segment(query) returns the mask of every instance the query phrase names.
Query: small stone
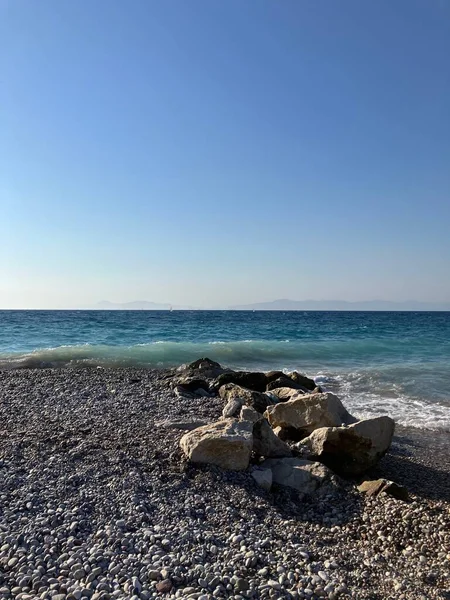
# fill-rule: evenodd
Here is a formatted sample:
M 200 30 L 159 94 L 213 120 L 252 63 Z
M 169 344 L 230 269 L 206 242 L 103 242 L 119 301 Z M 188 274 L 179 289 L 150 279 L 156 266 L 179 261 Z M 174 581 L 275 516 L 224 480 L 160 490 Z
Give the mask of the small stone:
M 172 588 L 172 583 L 170 579 L 166 579 L 162 581 L 157 583 L 156 586 L 157 591 L 161 593 L 169 593 Z
M 235 586 L 238 591 L 245 591 L 249 589 L 249 585 L 248 581 L 242 578 L 238 578 L 236 582 Z
M 267 583 L 270 587 L 276 590 L 281 590 L 282 588 L 281 584 L 277 581 L 273 580 L 269 580 Z

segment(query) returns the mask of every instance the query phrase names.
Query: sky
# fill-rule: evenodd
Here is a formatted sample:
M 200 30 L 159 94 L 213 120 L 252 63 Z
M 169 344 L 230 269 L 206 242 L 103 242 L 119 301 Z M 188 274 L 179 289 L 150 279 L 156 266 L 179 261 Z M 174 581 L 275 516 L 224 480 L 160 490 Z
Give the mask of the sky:
M 239 304 L 283 298 L 304 299 L 450 301 L 450 0 L 313 1 L 309 0 L 130 0 L 0 0 L 0 308 L 64 308 L 93 306 L 102 299 L 120 303 L 136 300 L 205 306 Z

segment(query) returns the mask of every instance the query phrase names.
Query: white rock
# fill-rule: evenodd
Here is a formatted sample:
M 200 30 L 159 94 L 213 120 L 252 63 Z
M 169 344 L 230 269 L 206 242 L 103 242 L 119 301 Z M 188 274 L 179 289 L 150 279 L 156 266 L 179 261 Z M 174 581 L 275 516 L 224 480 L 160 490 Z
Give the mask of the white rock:
M 180 441 L 181 448 L 188 458 L 193 462 L 209 464 L 213 464 L 224 469 L 237 471 L 247 469 L 253 445 L 253 437 L 252 432 L 253 424 L 247 421 L 238 421 L 234 419 L 224 419 L 215 423 L 198 428 L 184 435 Z
M 297 395 L 287 402 L 282 402 L 268 407 L 264 415 L 268 420 L 272 427 L 281 427 L 285 428 L 292 427 L 305 431 L 305 433 L 309 433 L 318 428 L 325 427 L 340 426 L 344 423 L 352 423 L 357 420 L 350 415 L 343 405 L 338 397 L 331 393 L 316 393 L 318 394 Z

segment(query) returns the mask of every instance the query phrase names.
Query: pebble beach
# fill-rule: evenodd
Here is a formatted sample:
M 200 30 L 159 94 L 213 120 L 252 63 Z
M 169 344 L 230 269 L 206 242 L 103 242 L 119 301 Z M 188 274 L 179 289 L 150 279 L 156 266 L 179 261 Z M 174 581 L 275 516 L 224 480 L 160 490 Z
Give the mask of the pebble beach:
M 0 370 L 0 598 L 71 600 L 182 598 L 205 600 L 216 598 L 336 598 L 418 600 L 450 598 L 450 443 L 448 433 L 398 427 L 390 450 L 374 470 L 373 477 L 385 477 L 408 488 L 411 500 L 407 503 L 388 496 L 368 497 L 358 492 L 353 482 L 342 482 L 341 488 L 319 499 L 301 500 L 282 486 L 265 493 L 247 472 L 226 472 L 212 466 L 190 465 L 178 448 L 183 431 L 170 426 L 170 422 L 187 420 L 212 421 L 219 418 L 223 407 L 222 399 L 201 397 L 183 401 L 170 389 L 170 371 L 117 368 Z

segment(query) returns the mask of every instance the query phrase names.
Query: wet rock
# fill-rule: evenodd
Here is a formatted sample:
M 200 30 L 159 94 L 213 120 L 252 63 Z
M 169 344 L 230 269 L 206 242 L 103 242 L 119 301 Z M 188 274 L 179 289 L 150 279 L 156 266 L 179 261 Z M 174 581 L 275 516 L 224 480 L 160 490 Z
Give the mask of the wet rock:
M 294 371 L 288 374 L 289 378 L 298 384 L 303 388 L 310 391 L 314 391 L 317 386 L 313 379 L 309 378 L 304 375 L 297 372 L 298 371 Z
M 307 389 L 289 377 L 287 376 L 283 376 L 269 382 L 266 387 L 266 391 L 271 391 L 278 388 L 288 388 L 294 390 L 298 392 L 303 392 L 308 391 Z
M 193 362 L 187 365 L 186 369 L 191 370 L 208 371 L 212 369 L 220 370 L 224 370 L 221 365 L 217 362 L 210 359 L 206 357 L 200 358 Z
M 187 365 L 181 365 L 175 372 L 174 383 L 179 384 L 184 384 L 182 383 L 190 384 L 190 382 L 197 380 L 202 381 L 209 380 L 213 380 L 222 374 L 231 370 L 222 367 L 220 364 L 208 358 L 201 358 Z M 202 385 L 198 387 L 203 387 L 203 383 Z
M 268 381 L 266 374 L 261 372 L 231 371 L 233 372 L 224 373 L 218 376 L 212 384 L 214 388 L 219 390 L 223 386 L 229 384 L 234 384 L 252 391 L 265 392 Z

